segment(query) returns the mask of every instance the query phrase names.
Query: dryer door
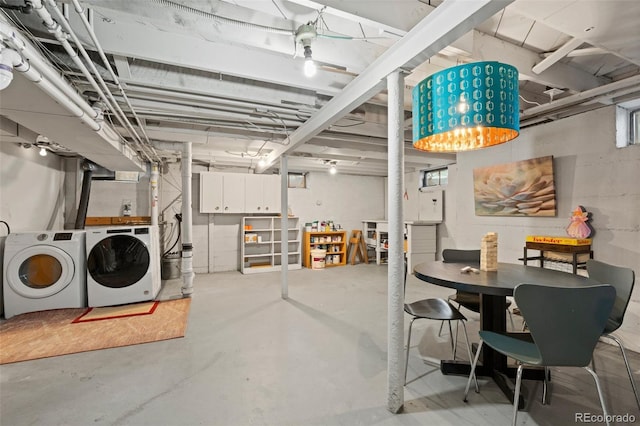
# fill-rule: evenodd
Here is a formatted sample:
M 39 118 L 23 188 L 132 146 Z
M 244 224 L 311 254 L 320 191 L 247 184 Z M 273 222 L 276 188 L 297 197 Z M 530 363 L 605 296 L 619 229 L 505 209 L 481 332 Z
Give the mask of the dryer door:
M 7 265 L 6 276 L 9 286 L 17 293 L 24 297 L 31 298 L 44 298 L 52 296 L 67 287 L 72 280 L 76 272 L 73 260 L 66 252 L 57 247 L 45 245 L 37 245 L 23 249 L 13 256 Z
M 150 265 L 150 255 L 147 246 L 139 239 L 131 235 L 116 234 L 108 236 L 97 243 L 92 247 L 87 260 L 88 272 L 93 280 L 99 284 L 111 288 L 124 288 L 135 284 L 148 272 Z

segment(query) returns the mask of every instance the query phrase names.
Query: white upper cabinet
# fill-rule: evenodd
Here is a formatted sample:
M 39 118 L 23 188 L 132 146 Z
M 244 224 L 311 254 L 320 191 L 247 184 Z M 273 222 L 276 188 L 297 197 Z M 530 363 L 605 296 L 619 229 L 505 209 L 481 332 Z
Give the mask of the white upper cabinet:
M 200 213 L 225 213 L 229 214 L 238 213 L 259 213 L 276 214 L 280 212 L 280 175 L 266 175 L 234 173 L 200 172 Z
M 280 212 L 280 175 L 275 175 L 245 174 L 245 203 L 246 213 L 270 213 L 274 214 Z
M 245 209 L 245 198 L 244 191 L 245 185 L 244 178 L 245 174 L 231 173 L 200 172 L 200 213 L 243 213 Z

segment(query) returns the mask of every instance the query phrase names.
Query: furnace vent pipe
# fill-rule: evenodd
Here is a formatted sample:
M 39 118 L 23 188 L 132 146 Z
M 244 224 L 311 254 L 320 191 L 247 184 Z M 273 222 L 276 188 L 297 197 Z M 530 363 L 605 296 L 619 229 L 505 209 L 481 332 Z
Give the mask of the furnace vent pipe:
M 182 235 L 182 264 L 183 286 L 181 289 L 184 296 L 190 296 L 193 292 L 193 281 L 194 277 L 193 268 L 192 222 L 192 143 L 188 142 L 183 144 L 181 160 L 182 180 L 182 214 L 183 220 L 182 224 L 183 228 Z
M 157 163 L 152 163 L 151 167 L 150 184 L 151 220 L 151 225 L 157 226 L 159 221 L 158 194 L 158 182 L 159 172 Z
M 169 142 L 154 142 L 154 146 L 160 149 L 176 151 L 181 151 L 182 198 L 182 229 L 181 235 L 182 241 L 182 257 L 181 268 L 183 279 L 183 285 L 181 289 L 183 296 L 188 297 L 193 293 L 193 282 L 194 278 L 193 265 L 193 250 L 192 237 L 193 239 L 192 224 L 192 142 L 181 143 Z
M 83 178 L 81 192 L 77 214 L 74 228 L 81 230 L 85 228 L 86 219 L 87 215 L 88 207 L 90 196 L 91 184 L 93 172 L 93 168 L 89 163 L 84 166 Z

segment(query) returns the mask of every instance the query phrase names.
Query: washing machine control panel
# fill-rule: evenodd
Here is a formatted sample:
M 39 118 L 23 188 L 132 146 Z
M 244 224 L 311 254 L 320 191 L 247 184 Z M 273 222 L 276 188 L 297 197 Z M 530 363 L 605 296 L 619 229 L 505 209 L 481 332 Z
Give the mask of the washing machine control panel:
M 67 233 L 58 233 L 54 234 L 53 240 L 56 241 L 64 241 L 71 240 L 73 234 L 69 232 Z

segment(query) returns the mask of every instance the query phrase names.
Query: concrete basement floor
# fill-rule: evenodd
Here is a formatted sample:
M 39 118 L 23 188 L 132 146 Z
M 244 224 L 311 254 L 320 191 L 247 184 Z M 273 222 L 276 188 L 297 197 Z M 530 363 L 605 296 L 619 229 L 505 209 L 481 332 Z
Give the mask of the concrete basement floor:
M 439 323 L 427 320 L 415 321 L 409 366 L 409 383 L 405 388 L 403 412 L 395 415 L 386 410 L 387 392 L 387 266 L 359 264 L 316 270 L 289 271 L 289 300 L 280 299 L 281 273 L 243 275 L 238 272 L 197 275 L 186 338 L 37 360 L 0 366 L 0 424 L 4 426 L 35 425 L 431 425 L 494 425 L 511 423 L 511 406 L 492 381 L 480 379 L 480 394 L 471 393 L 469 404 L 461 401 L 467 377 L 445 376 L 426 360 L 451 357 L 447 332 L 438 338 Z M 519 425 L 575 425 L 575 413 L 602 414 L 591 375 L 581 369 L 552 369 L 551 405 L 540 405 L 542 387 L 538 382 L 523 381 L 524 394 L 533 396 L 518 417 Z M 595 357 L 610 414 L 632 414 L 640 424 L 640 416 L 620 354 L 611 345 L 599 344 Z M 452 294 L 452 290 L 427 284 L 409 276 L 406 300 Z M 166 281 L 161 296 L 166 299 L 179 295 L 180 280 Z M 477 341 L 478 315 L 464 311 L 468 315 L 471 340 Z M 640 368 L 640 354 L 629 353 L 636 376 Z M 464 339 L 460 338 L 458 355 L 466 359 Z M 405 317 L 405 339 L 409 321 Z

